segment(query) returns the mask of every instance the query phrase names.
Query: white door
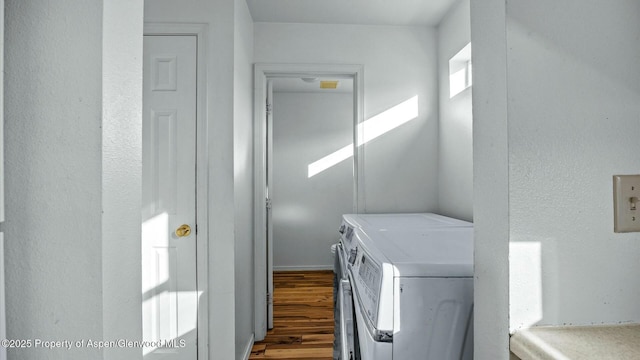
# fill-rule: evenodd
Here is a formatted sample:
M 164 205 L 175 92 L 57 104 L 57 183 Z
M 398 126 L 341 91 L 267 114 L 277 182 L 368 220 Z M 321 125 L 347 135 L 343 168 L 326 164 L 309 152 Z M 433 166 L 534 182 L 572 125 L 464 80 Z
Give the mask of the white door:
M 150 342 L 143 350 L 145 360 L 154 359 L 164 359 L 189 360 L 197 358 L 197 320 L 198 298 L 196 283 L 196 95 L 197 44 L 195 36 L 144 36 L 143 147 L 143 178 L 142 233 L 143 339 Z

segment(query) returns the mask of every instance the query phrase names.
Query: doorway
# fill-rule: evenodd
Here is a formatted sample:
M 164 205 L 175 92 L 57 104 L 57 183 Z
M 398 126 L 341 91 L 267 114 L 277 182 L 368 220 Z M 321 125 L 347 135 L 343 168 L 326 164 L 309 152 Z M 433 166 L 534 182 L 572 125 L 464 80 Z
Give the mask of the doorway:
M 330 270 L 334 264 L 328 249 L 335 243 L 336 235 L 335 230 L 342 214 L 354 212 L 354 180 L 353 141 L 355 129 L 353 125 L 353 78 L 315 76 L 302 78 L 270 78 L 273 90 L 271 114 L 268 118 L 268 142 L 267 165 L 268 178 L 267 189 L 271 203 L 271 217 L 266 225 L 272 229 L 273 267 L 275 271 L 308 270 Z
M 317 185 L 327 181 L 334 169 L 340 169 L 340 180 L 332 179 L 334 183 L 340 182 L 341 191 L 329 193 L 339 198 L 339 212 L 357 212 L 363 206 L 362 187 L 362 178 L 358 176 L 363 156 L 362 149 L 354 145 L 361 134 L 358 126 L 362 121 L 362 67 L 350 65 L 259 65 L 255 68 L 255 176 L 256 222 L 255 226 L 256 296 L 256 340 L 262 340 L 268 328 L 272 328 L 274 248 L 290 250 L 287 258 L 304 260 L 302 254 L 319 251 L 309 248 L 314 242 L 299 243 L 301 227 L 309 227 L 319 220 L 313 213 L 322 213 L 335 205 L 336 201 L 327 201 L 327 191 Z M 305 94 L 303 88 L 319 87 L 322 81 L 343 81 L 343 86 L 349 90 L 333 98 L 342 97 L 342 112 L 344 120 L 344 104 L 348 104 L 346 121 L 333 118 L 336 114 L 328 108 L 336 105 L 320 99 L 313 100 L 312 90 Z M 330 234 L 318 235 L 322 238 L 314 243 L 323 249 L 319 257 L 331 258 L 329 248 L 335 236 L 329 229 Z M 280 269 L 293 270 L 310 267 L 299 262 L 284 265 Z M 319 259 L 319 268 L 329 268 L 332 262 L 326 259 Z M 331 132 L 336 130 L 336 126 L 342 134 L 332 139 Z M 332 230 L 339 222 L 339 218 L 327 226 Z M 281 122 L 276 125 L 280 102 Z M 275 242 L 274 230 L 279 236 L 279 244 Z M 315 202 L 314 206 L 303 206 L 302 200 L 307 205 Z M 302 195 L 313 199 L 301 199 Z M 331 119 L 321 117 L 323 113 Z M 345 173 L 348 178 L 345 185 Z

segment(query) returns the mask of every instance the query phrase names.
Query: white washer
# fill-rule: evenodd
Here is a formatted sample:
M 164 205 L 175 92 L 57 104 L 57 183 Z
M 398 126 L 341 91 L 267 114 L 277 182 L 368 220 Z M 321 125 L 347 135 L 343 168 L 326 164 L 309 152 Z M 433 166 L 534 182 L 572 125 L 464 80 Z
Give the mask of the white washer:
M 370 233 L 378 232 L 411 231 L 417 231 L 436 228 L 463 227 L 472 227 L 473 223 L 432 213 L 397 213 L 395 214 L 344 214 L 338 231 L 341 237 L 339 243 L 342 245 L 345 264 L 355 245 L 353 234 L 355 229 L 359 229 L 364 230 Z M 346 273 L 344 273 L 342 278 L 346 279 Z
M 390 230 L 405 230 L 409 231 L 445 227 L 472 227 L 473 223 L 432 213 L 401 213 L 397 214 L 344 214 L 341 228 L 351 226 L 355 228 L 365 229 L 368 231 L 377 230 L 381 231 Z
M 353 226 L 351 241 L 342 240 L 349 265 L 348 277 L 352 287 L 360 357 L 364 360 L 419 359 L 472 359 L 473 257 L 473 229 L 470 223 L 433 214 L 344 215 L 343 219 L 346 225 L 343 235 Z

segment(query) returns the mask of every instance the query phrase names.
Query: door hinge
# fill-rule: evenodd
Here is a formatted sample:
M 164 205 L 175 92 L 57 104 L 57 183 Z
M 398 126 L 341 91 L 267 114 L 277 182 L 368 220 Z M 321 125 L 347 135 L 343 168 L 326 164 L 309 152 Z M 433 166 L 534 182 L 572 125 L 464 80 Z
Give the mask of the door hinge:
M 272 111 L 272 104 L 268 103 L 266 105 L 266 111 L 267 115 L 271 115 Z
M 271 210 L 272 206 L 272 203 L 270 198 L 266 198 L 265 203 L 266 201 L 266 208 L 267 210 Z
M 273 303 L 273 298 L 271 293 L 267 293 L 266 296 L 267 305 L 272 305 Z

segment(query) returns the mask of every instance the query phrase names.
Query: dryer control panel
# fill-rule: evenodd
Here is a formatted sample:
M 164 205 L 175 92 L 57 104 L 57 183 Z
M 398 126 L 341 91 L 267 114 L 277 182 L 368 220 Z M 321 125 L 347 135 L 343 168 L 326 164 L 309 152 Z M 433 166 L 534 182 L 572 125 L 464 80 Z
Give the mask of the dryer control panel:
M 371 259 L 366 252 L 362 251 L 356 262 L 357 268 L 357 274 L 356 278 L 358 294 L 367 315 L 373 324 L 377 324 L 378 313 L 379 297 L 382 275 L 381 267 Z
M 351 244 L 351 243 L 353 239 L 353 227 L 349 226 L 348 225 L 344 236 L 344 237 L 347 242 L 347 243 Z
M 351 248 L 353 241 L 354 231 L 354 227 L 344 221 L 343 221 L 341 225 L 338 230 L 340 237 L 343 242 L 347 247 L 349 249 Z

